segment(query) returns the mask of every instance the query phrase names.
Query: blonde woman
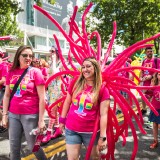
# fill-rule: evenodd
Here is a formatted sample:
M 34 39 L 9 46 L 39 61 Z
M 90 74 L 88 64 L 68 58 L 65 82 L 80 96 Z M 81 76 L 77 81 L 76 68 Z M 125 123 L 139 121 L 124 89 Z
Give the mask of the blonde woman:
M 108 110 L 110 103 L 110 98 L 108 90 L 106 87 L 102 87 L 102 80 L 100 66 L 98 62 L 93 58 L 88 58 L 83 61 L 81 68 L 81 73 L 76 83 L 72 82 L 68 90 L 67 96 L 65 100 L 62 112 L 60 119 L 60 127 L 62 131 L 65 126 L 66 145 L 68 160 L 77 159 L 79 158 L 82 142 L 86 148 L 88 147 L 93 131 L 97 114 L 100 108 L 100 126 L 91 154 L 91 159 L 93 160 L 98 159 L 98 153 L 96 149 L 98 143 L 98 150 L 101 151 L 107 147 L 106 134 L 108 114 Z

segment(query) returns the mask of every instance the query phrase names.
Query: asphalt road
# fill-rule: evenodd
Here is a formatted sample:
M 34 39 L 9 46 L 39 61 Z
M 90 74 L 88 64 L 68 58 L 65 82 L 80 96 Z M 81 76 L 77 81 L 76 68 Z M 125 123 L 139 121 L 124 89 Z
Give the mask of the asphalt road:
M 152 129 L 146 128 L 147 124 L 146 123 L 148 119 L 147 118 L 148 115 L 145 115 L 144 118 L 145 123 L 143 127 L 144 127 L 147 133 L 146 135 L 142 134 L 136 127 L 136 131 L 138 136 L 138 143 L 139 141 L 138 147 L 138 151 L 135 160 L 160 160 L 160 146 L 153 150 L 149 149 L 149 145 L 151 144 L 153 140 Z M 45 152 L 48 158 L 48 160 L 65 160 L 68 158 L 66 157 L 65 142 L 64 137 L 60 137 L 50 141 L 48 144 L 43 146 Z M 133 148 L 133 138 L 131 135 L 130 128 L 129 131 L 129 135 L 127 138 L 127 142 L 125 146 L 123 148 L 122 144 L 122 140 L 120 138 L 118 141 L 116 145 L 115 155 L 115 159 L 118 160 L 130 160 Z M 9 160 L 9 149 L 8 132 L 6 132 L 0 134 L 0 160 Z M 22 149 L 21 153 L 23 158 L 21 159 L 24 160 L 35 160 L 35 158 L 33 154 L 29 153 L 29 152 L 26 145 L 25 139 L 23 137 Z M 80 160 L 84 160 L 85 155 L 85 151 L 86 150 L 82 149 L 81 156 Z M 119 116 L 120 121 L 124 119 Z

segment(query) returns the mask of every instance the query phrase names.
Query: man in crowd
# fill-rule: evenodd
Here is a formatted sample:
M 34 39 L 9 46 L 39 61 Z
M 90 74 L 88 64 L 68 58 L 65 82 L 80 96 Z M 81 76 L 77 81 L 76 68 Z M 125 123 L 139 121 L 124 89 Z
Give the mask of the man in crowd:
M 143 61 L 142 64 L 143 67 L 152 68 L 160 69 L 159 68 L 159 60 L 158 58 L 154 58 L 153 55 L 153 51 L 152 47 L 148 47 L 145 49 L 146 57 Z M 144 70 L 140 72 L 140 77 L 141 85 L 144 86 L 150 86 L 152 77 L 153 77 L 154 72 L 152 72 L 148 70 Z M 143 115 L 147 113 L 146 103 L 145 103 L 143 99 L 142 100 L 142 111 L 141 109 L 142 115 Z M 150 96 L 151 92 L 148 90 L 144 90 L 144 93 L 147 99 L 150 100 Z

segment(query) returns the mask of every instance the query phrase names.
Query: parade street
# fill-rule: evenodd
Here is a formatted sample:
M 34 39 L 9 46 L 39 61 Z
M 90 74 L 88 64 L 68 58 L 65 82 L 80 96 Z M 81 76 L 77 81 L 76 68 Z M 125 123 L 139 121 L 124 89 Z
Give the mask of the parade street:
M 151 144 L 153 140 L 152 129 L 147 127 L 149 125 L 146 123 L 148 119 L 147 117 L 149 113 L 149 109 L 148 111 L 148 114 L 144 116 L 144 127 L 147 133 L 148 134 L 144 135 L 136 128 L 137 133 L 138 137 L 138 151 L 135 159 L 138 160 L 160 160 L 159 149 L 160 151 L 160 146 L 153 150 L 149 149 L 149 145 Z M 65 160 L 68 158 L 66 157 L 65 142 L 64 137 L 60 137 L 50 141 L 47 145 L 43 145 L 43 148 L 49 160 Z M 130 132 L 130 128 L 129 131 L 129 136 L 128 136 L 126 145 L 123 148 L 122 144 L 122 140 L 121 142 L 120 138 L 116 145 L 115 155 L 115 159 L 120 160 L 130 160 L 133 148 L 133 137 L 131 137 Z M 8 132 L 4 132 L 6 133 L 0 134 L 0 160 L 9 160 L 9 149 Z M 30 154 L 27 149 L 25 140 L 23 140 L 22 146 L 23 150 L 21 153 L 23 158 L 21 159 L 24 160 L 36 160 L 33 154 Z M 123 121 L 123 115 L 121 114 L 119 115 L 118 116 L 119 122 Z M 79 159 L 84 160 L 85 154 L 84 150 L 82 150 L 81 157 L 82 158 Z M 48 120 L 46 117 L 46 121 Z

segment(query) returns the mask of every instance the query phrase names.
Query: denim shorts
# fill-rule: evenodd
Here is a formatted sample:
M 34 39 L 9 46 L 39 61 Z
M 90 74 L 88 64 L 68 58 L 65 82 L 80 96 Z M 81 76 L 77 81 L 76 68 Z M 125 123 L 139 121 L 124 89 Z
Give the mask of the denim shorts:
M 90 140 L 93 134 L 91 133 L 81 133 L 70 130 L 66 128 L 65 131 L 66 144 L 82 144 L 82 142 L 85 146 L 89 146 Z M 94 144 L 95 145 L 99 144 L 98 143 L 99 135 L 100 137 L 100 132 L 98 132 L 95 139 Z

